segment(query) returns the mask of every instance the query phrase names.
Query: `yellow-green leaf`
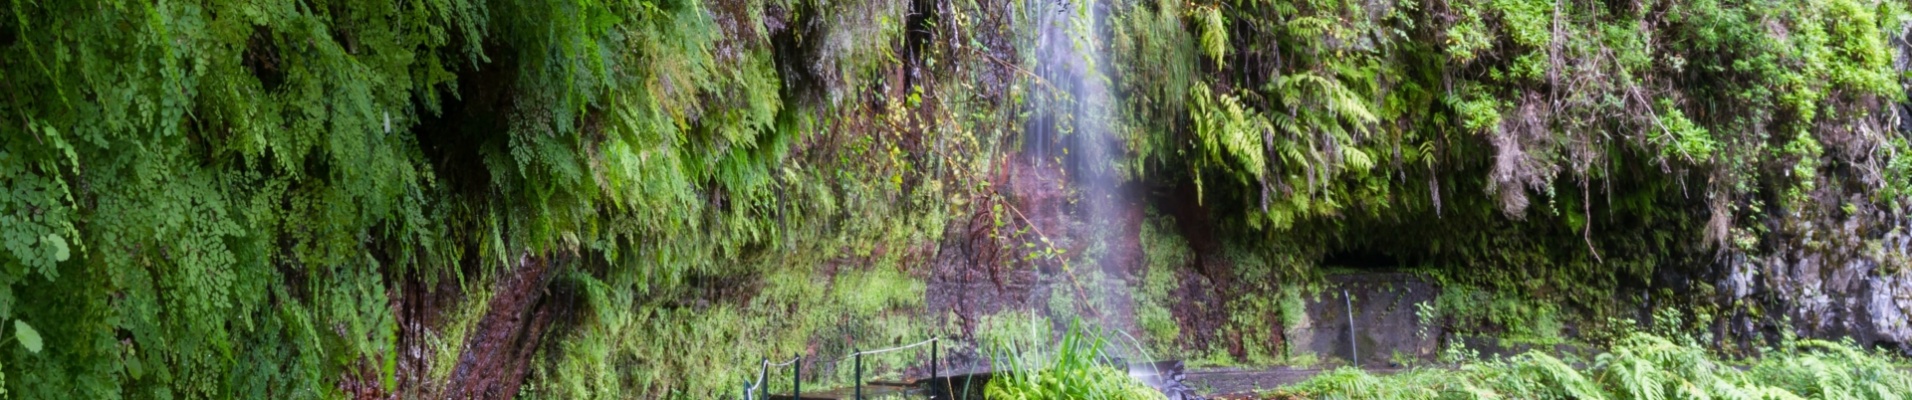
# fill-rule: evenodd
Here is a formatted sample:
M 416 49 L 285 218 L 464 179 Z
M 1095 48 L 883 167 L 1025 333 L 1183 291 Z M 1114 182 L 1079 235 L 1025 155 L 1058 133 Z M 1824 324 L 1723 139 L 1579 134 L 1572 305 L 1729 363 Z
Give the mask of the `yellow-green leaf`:
M 56 262 L 60 262 L 67 261 L 70 257 L 70 250 L 65 240 L 60 236 L 56 234 L 50 234 L 43 238 L 43 242 L 53 251 L 53 257 Z
M 42 338 L 36 330 L 22 320 L 15 320 L 15 329 L 16 339 L 30 352 L 37 353 L 41 351 L 43 346 Z

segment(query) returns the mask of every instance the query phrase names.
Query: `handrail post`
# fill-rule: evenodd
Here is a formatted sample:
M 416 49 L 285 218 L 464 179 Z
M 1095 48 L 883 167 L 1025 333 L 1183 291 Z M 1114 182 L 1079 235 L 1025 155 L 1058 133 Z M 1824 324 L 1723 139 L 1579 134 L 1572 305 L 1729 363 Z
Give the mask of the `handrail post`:
M 793 400 L 801 400 L 801 378 L 800 374 L 801 360 L 801 354 L 797 354 L 793 356 L 792 369 L 793 382 L 792 395 Z
M 861 377 L 863 369 L 862 366 L 862 355 L 859 349 L 854 355 L 854 395 L 853 399 L 858 400 L 862 400 L 862 381 Z
M 768 365 L 767 358 L 762 360 L 760 367 L 760 381 L 759 385 L 761 385 L 760 392 L 762 398 L 767 400 L 769 397 L 768 377 L 767 373 Z
M 932 345 L 930 356 L 930 381 L 931 388 L 929 391 L 933 393 L 937 380 L 936 380 L 938 373 L 938 357 L 940 337 L 932 338 L 931 347 Z

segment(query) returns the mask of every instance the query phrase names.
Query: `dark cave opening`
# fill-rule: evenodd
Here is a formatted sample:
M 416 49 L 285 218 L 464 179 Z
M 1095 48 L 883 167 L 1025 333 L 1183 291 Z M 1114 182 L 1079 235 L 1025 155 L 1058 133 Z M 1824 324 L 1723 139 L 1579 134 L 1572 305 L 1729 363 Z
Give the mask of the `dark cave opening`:
M 1378 249 L 1359 247 L 1354 248 L 1338 248 L 1325 253 L 1317 264 L 1322 267 L 1340 270 L 1350 270 L 1362 272 L 1388 272 L 1406 270 L 1417 266 L 1416 257 L 1403 255 Z

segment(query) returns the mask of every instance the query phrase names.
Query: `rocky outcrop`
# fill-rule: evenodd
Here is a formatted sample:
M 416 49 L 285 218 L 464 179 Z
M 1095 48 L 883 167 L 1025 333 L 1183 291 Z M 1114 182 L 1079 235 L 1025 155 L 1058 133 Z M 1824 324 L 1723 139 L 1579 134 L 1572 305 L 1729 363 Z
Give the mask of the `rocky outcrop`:
M 1911 209 L 1892 209 L 1894 200 L 1878 201 L 1822 187 L 1812 195 L 1812 201 L 1800 203 L 1786 215 L 1770 216 L 1765 224 L 1771 233 L 1765 236 L 1767 251 L 1724 250 L 1715 268 L 1723 304 L 1732 311 L 1723 329 L 1743 339 L 1777 334 L 1782 329 L 1809 336 L 1831 338 L 1849 337 L 1863 344 L 1885 347 L 1912 355 L 1912 270 L 1912 222 L 1905 217 Z M 1888 135 L 1912 135 L 1912 99 L 1886 105 L 1891 109 L 1880 117 Z M 1895 41 L 1899 50 L 1894 63 L 1899 72 L 1912 72 L 1912 23 L 1907 23 Z M 1875 185 L 1877 177 L 1855 172 L 1846 185 Z M 1905 82 L 1908 93 L 1912 93 L 1912 81 Z
M 1731 251 L 1720 263 L 1723 303 L 1731 312 L 1728 331 L 1742 340 L 1774 335 L 1782 328 L 1807 336 L 1831 338 L 1850 337 L 1863 344 L 1887 346 L 1911 352 L 1912 326 L 1906 319 L 1912 311 L 1912 275 L 1904 272 L 1909 241 L 1902 221 L 1875 225 L 1855 216 L 1836 223 L 1816 224 L 1794 224 L 1775 246 L 1775 251 L 1764 256 Z
M 1895 60 L 1897 69 L 1902 73 L 1912 72 L 1912 23 L 1906 23 L 1902 29 L 1898 42 L 1899 52 Z M 1912 81 L 1903 82 L 1907 93 L 1907 98 L 1898 105 L 1896 114 L 1899 124 L 1900 130 L 1904 132 L 1912 132 Z
M 1756 235 L 1762 243 L 1749 250 L 1742 246 L 1721 251 L 1714 268 L 1721 303 L 1729 313 L 1718 328 L 1746 344 L 1748 339 L 1774 336 L 1785 330 L 1807 336 L 1827 338 L 1851 338 L 1862 344 L 1890 348 L 1912 355 L 1912 273 L 1908 255 L 1912 253 L 1912 221 L 1907 221 L 1906 199 L 1875 199 L 1856 194 L 1883 183 L 1879 166 L 1856 165 L 1843 176 L 1821 180 L 1833 182 L 1811 192 L 1809 201 L 1790 202 L 1784 214 L 1767 216 L 1762 223 L 1768 234 Z M 1878 114 L 1876 124 L 1886 137 L 1912 135 L 1912 99 L 1884 104 L 1888 111 Z M 1912 69 L 1912 25 L 1908 22 L 1894 42 L 1899 49 L 1894 65 L 1902 74 Z M 1845 145 L 1847 153 L 1888 152 L 1888 141 L 1882 138 L 1856 145 Z M 1912 81 L 1903 81 L 1907 91 L 1912 94 Z

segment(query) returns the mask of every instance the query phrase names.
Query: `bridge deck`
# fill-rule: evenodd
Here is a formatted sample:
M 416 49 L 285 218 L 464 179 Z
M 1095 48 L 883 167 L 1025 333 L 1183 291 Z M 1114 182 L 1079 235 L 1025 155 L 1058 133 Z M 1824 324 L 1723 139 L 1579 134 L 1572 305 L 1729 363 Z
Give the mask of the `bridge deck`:
M 863 386 L 862 390 L 863 398 L 868 399 L 901 396 L 906 396 L 921 393 L 917 388 L 898 382 L 873 382 Z M 770 395 L 769 400 L 822 400 L 853 399 L 855 388 L 841 388 L 831 390 L 815 392 L 806 391 L 799 397 L 794 397 L 787 393 Z

